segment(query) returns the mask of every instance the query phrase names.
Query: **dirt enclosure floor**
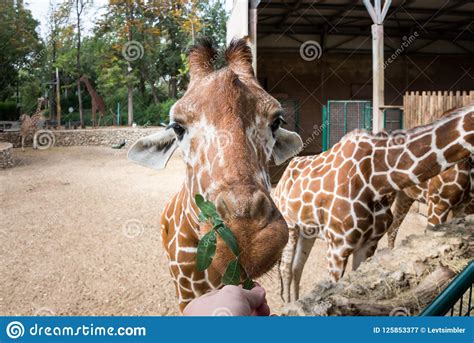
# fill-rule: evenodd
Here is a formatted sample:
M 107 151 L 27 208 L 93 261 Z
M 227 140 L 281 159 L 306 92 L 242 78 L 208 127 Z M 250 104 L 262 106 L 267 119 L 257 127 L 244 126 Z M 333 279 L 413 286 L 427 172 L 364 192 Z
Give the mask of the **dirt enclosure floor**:
M 14 156 L 17 165 L 12 169 L 0 170 L 1 207 L 0 212 L 0 315 L 178 315 L 175 292 L 167 267 L 167 261 L 161 244 L 159 230 L 159 215 L 165 203 L 180 186 L 184 176 L 184 166 L 178 154 L 173 157 L 165 170 L 157 172 L 126 161 L 126 150 L 115 150 L 104 147 L 55 147 L 44 151 L 14 149 Z M 327 277 L 325 261 L 325 243 L 317 240 L 303 274 L 302 294 L 310 290 L 313 283 Z M 277 270 L 259 280 L 268 292 L 269 304 L 275 314 L 281 309 L 280 286 Z M 411 212 L 400 230 L 399 241 L 409 234 L 422 232 L 427 219 Z M 382 238 L 380 247 L 387 247 L 386 238 Z

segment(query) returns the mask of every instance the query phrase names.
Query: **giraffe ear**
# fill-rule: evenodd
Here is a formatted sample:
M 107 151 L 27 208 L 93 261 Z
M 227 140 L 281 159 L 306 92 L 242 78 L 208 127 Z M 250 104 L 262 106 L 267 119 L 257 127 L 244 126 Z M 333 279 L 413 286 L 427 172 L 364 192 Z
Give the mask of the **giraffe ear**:
M 280 165 L 288 159 L 298 155 L 303 148 L 303 143 L 301 137 L 297 133 L 293 132 L 280 128 L 275 131 L 275 137 L 276 141 L 273 150 L 273 155 L 274 161 L 276 165 Z
M 168 161 L 176 149 L 177 145 L 176 136 L 172 130 L 167 129 L 140 139 L 136 142 L 133 145 L 128 152 L 128 159 L 138 164 L 157 170 L 164 169 Z

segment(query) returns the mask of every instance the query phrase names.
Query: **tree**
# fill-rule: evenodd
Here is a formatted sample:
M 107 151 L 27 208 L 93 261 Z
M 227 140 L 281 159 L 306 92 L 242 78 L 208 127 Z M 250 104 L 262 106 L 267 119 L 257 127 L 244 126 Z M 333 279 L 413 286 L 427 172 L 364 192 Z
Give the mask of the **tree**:
M 31 12 L 23 7 L 20 1 L 15 5 L 10 1 L 2 1 L 0 4 L 0 19 L 2 23 L 0 27 L 0 101 L 6 100 L 14 95 L 18 90 L 19 70 L 22 68 L 28 68 L 30 64 L 35 62 L 35 57 L 42 48 L 36 29 L 39 24 L 32 16 Z
M 77 85 L 77 93 L 79 110 L 79 114 L 81 126 L 83 128 L 85 127 L 84 120 L 83 105 L 82 101 L 81 86 L 80 77 L 82 76 L 81 61 L 81 21 L 83 13 L 91 2 L 90 0 L 75 0 L 76 28 L 76 48 L 76 55 Z M 95 125 L 95 123 L 92 124 Z

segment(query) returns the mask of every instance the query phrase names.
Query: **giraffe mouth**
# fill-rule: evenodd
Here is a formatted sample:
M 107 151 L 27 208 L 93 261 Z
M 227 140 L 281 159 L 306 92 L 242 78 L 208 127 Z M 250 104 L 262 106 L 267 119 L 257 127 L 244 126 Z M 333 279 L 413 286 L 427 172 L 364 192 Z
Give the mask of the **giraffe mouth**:
M 255 226 L 247 225 L 235 225 L 236 223 L 229 225 L 238 240 L 241 252 L 239 259 L 241 267 L 246 272 L 242 274 L 242 282 L 245 277 L 245 273 L 248 277 L 254 279 L 259 277 L 271 270 L 280 259 L 283 250 L 288 240 L 288 229 L 286 223 L 283 218 L 279 218 L 262 228 L 256 229 Z M 235 258 L 223 241 L 218 240 L 217 253 L 214 266 L 223 274 L 229 262 Z

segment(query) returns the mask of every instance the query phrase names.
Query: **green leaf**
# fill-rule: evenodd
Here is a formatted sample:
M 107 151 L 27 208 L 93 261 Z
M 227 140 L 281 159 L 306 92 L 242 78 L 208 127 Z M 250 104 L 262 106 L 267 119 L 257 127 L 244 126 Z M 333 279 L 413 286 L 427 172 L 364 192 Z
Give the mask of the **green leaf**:
M 243 288 L 247 290 L 250 290 L 254 288 L 255 287 L 255 283 L 251 279 L 247 277 L 243 284 Z
M 208 218 L 201 212 L 198 217 L 199 222 L 205 222 Z
M 197 249 L 197 270 L 203 271 L 207 269 L 211 264 L 216 251 L 216 237 L 215 232 L 216 231 L 212 230 L 205 234 L 199 242 Z
M 233 233 L 225 224 L 221 223 L 217 225 L 214 228 L 217 232 L 234 254 L 235 256 L 239 256 L 239 254 L 240 254 L 238 245 L 237 240 Z
M 221 280 L 223 284 L 230 285 L 238 285 L 240 281 L 240 264 L 238 259 L 235 259 L 229 263 L 223 276 Z
M 209 218 L 214 218 L 215 216 L 219 217 L 218 216 L 215 205 L 211 202 L 204 199 L 202 195 L 198 194 L 195 195 L 195 200 L 196 204 L 200 210 L 201 211 L 200 218 L 204 218 L 205 221 Z

